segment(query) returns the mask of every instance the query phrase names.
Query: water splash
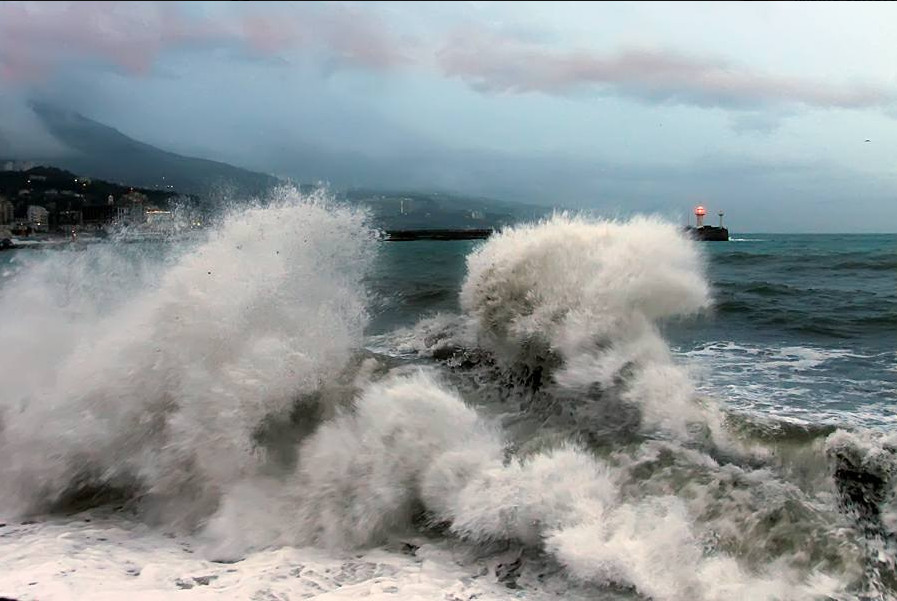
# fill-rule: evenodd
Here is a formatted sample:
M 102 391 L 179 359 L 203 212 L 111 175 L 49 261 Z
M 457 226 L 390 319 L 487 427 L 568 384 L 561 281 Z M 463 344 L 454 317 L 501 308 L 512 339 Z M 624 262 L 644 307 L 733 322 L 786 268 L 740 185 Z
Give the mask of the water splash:
M 72 260 L 66 252 L 48 258 L 41 268 L 4 285 L 0 309 L 17 317 L 1 324 L 3 340 L 21 340 L 23 324 L 41 324 L 42 342 L 22 346 L 15 362 L 3 364 L 3 381 L 21 381 L 16 371 L 26 365 L 51 367 L 39 384 L 28 371 L 13 395 L 5 395 L 0 410 L 2 505 L 19 512 L 45 509 L 75 493 L 100 487 L 139 487 L 143 494 L 170 504 L 162 519 L 192 521 L 215 510 L 221 491 L 254 472 L 265 459 L 253 436 L 264 418 L 288 412 L 299 395 L 313 391 L 342 369 L 360 343 L 367 317 L 362 279 L 375 251 L 375 233 L 366 226 L 364 214 L 332 205 L 323 192 L 304 198 L 294 189 L 278 190 L 265 206 L 232 211 L 204 243 L 182 254 L 151 279 L 136 277 L 125 301 L 106 308 L 105 296 L 114 295 L 116 280 L 105 266 L 121 250 L 114 245 L 98 245 L 89 250 L 91 261 Z M 63 275 L 61 271 L 74 268 L 80 271 Z

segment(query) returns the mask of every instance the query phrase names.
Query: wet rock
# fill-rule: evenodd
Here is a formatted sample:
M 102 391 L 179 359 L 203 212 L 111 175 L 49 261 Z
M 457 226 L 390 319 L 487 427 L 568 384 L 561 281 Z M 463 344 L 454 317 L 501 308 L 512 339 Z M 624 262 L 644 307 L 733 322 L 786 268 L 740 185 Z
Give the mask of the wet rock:
M 406 555 L 415 556 L 419 548 L 419 545 L 407 542 L 403 542 L 400 551 Z
M 300 578 L 304 569 L 304 565 L 300 565 L 293 567 L 289 572 L 290 577 Z
M 499 583 L 504 584 L 507 588 L 514 589 L 518 588 L 517 579 L 519 577 L 523 562 L 521 557 L 518 557 L 509 563 L 501 563 L 496 566 L 495 573 Z
M 882 530 L 881 517 L 881 507 L 890 493 L 893 467 L 890 463 L 881 461 L 870 461 L 857 448 L 843 447 L 830 451 L 830 456 L 836 461 L 833 477 L 838 490 L 842 507 L 847 510 L 854 512 L 861 526 L 869 530 Z
M 221 558 L 216 558 L 209 560 L 214 563 L 225 564 L 234 564 L 238 563 L 244 559 L 242 558 L 233 558 L 219 557 Z
M 432 355 L 435 360 L 440 361 L 447 361 L 455 356 L 454 355 L 460 350 L 456 347 L 451 345 L 446 345 L 438 347 L 432 351 Z

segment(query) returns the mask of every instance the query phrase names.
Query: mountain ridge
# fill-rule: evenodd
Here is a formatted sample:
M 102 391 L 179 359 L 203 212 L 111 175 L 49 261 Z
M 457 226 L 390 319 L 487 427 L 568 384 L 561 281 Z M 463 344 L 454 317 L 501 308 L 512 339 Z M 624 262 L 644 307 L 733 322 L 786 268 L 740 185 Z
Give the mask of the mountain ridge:
M 60 110 L 47 103 L 32 100 L 29 105 L 49 133 L 72 152 L 48 159 L 36 158 L 33 162 L 45 162 L 82 175 L 154 189 L 170 189 L 207 198 L 229 193 L 254 196 L 260 195 L 281 181 L 276 177 L 216 161 L 177 154 L 131 138 L 116 129 L 75 112 Z
M 222 162 L 177 154 L 134 139 L 114 128 L 73 111 L 62 110 L 50 104 L 31 100 L 29 107 L 34 116 L 65 151 L 50 157 L 8 157 L 15 161 L 57 167 L 76 174 L 116 184 L 195 196 L 199 206 L 213 210 L 216 206 L 244 198 L 263 198 L 272 187 L 290 181 Z M 336 198 L 353 204 L 366 206 L 377 224 L 387 228 L 468 228 L 497 227 L 525 219 L 536 218 L 545 214 L 546 208 L 518 202 L 502 201 L 476 195 L 409 189 L 400 184 L 394 187 L 361 186 L 335 187 L 333 191 Z M 301 185 L 303 192 L 317 186 Z

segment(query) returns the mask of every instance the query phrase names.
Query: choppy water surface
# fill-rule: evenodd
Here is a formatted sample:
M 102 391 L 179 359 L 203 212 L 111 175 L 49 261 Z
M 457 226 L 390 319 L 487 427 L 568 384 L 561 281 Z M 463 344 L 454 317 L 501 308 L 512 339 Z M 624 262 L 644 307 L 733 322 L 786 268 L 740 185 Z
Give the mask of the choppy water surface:
M 0 594 L 23 598 L 210 596 L 260 598 L 558 598 L 689 600 L 895 598 L 895 495 L 895 236 L 740 236 L 728 244 L 699 244 L 684 239 L 678 227 L 651 219 L 612 222 L 562 217 L 510 229 L 484 243 L 448 242 L 382 243 L 361 213 L 334 205 L 321 194 L 307 199 L 284 189 L 268 207 L 236 211 L 204 242 L 179 247 L 103 244 L 61 251 L 4 253 L 0 302 L 4 392 L 0 404 Z

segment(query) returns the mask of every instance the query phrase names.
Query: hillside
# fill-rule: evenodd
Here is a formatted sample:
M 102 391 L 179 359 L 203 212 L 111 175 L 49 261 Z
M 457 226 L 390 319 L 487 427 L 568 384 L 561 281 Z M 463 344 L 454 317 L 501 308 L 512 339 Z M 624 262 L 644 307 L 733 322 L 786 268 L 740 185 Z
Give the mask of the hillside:
M 179 155 L 130 138 L 113 128 L 75 113 L 59 110 L 47 104 L 32 102 L 31 107 L 51 135 L 71 152 L 45 161 L 38 157 L 24 157 L 39 163 L 52 164 L 81 175 L 158 190 L 174 190 L 207 198 L 213 197 L 223 190 L 245 195 L 260 195 L 279 181 L 275 177 L 215 161 Z
M 13 164 L 44 165 L 63 170 L 62 175 L 46 172 L 52 184 L 44 185 L 41 179 L 26 183 L 28 171 L 7 172 L 1 190 L 16 206 L 17 213 L 22 213 L 29 204 L 39 204 L 55 210 L 105 204 L 108 195 L 120 198 L 123 189 L 137 188 L 160 193 L 149 199 L 156 205 L 165 206 L 167 197 L 182 194 L 194 196 L 190 204 L 207 212 L 214 212 L 220 199 L 230 197 L 241 198 L 264 197 L 266 191 L 280 182 L 277 178 L 219 162 L 176 154 L 133 139 L 113 128 L 71 111 L 64 111 L 43 103 L 31 102 L 29 114 L 40 122 L 46 136 L 53 136 L 53 145 L 64 150 L 46 158 L 16 153 L 6 157 Z M 399 190 L 385 192 L 383 188 L 355 188 L 344 190 L 333 188 L 338 197 L 348 203 L 364 205 L 369 208 L 377 225 L 386 229 L 489 228 L 538 217 L 547 212 L 545 208 L 458 194 Z M 48 195 L 40 188 L 86 194 L 84 198 L 67 196 L 61 204 L 52 192 Z M 29 196 L 21 196 L 18 191 L 38 185 Z M 72 186 L 75 178 L 83 178 L 75 190 Z M 84 177 L 94 180 L 85 190 Z M 315 174 L 314 162 L 304 163 Z M 302 185 L 303 192 L 314 186 Z

